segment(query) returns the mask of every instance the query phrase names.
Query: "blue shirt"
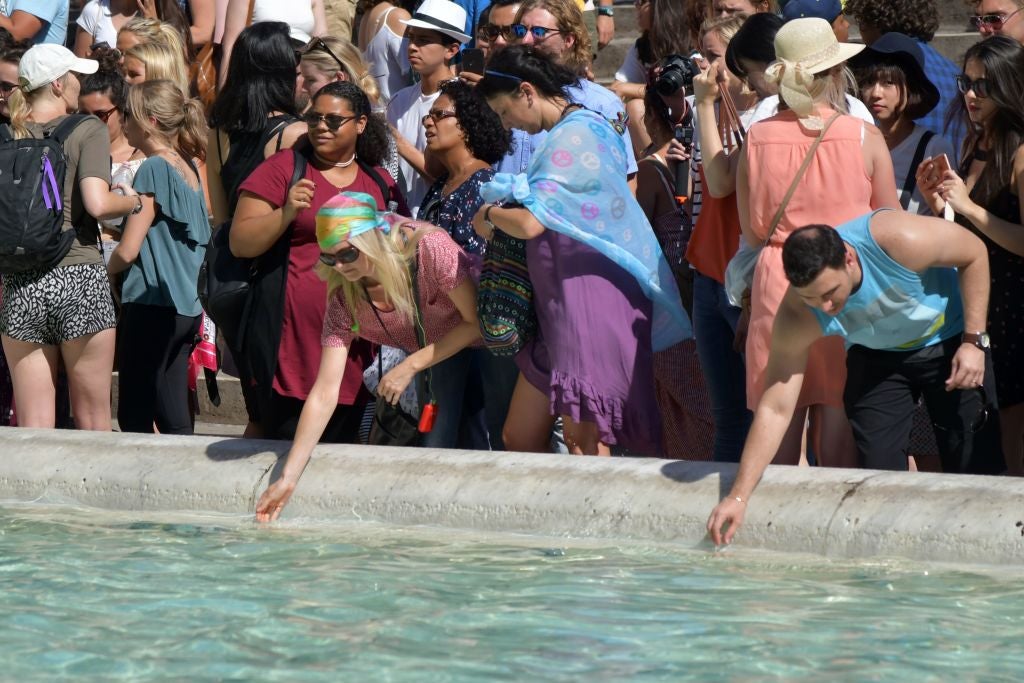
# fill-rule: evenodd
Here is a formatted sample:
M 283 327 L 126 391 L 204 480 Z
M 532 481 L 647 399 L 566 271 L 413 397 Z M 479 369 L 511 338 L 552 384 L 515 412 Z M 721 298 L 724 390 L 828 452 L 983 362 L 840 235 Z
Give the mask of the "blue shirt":
M 933 110 L 915 122 L 921 126 L 945 137 L 952 142 L 956 158 L 949 159 L 954 169 L 958 166 L 961 147 L 967 131 L 965 124 L 962 120 L 953 121 L 948 132 L 944 131 L 945 116 L 951 104 L 960 97 L 955 78 L 961 73 L 960 68 L 943 56 L 927 43 L 918 41 L 923 52 L 925 74 L 938 90 L 940 97 L 939 102 Z
M 16 9 L 35 16 L 43 22 L 40 30 L 32 39 L 32 44 L 47 43 L 64 45 L 66 39 L 69 11 L 69 0 L 0 0 L 0 13 L 10 17 Z
M 175 169 L 160 156 L 148 157 L 137 170 L 133 186 L 139 193 L 153 195 L 156 214 L 135 262 L 127 273 L 123 287 L 122 300 L 127 303 L 134 303 L 175 308 L 179 316 L 198 316 L 202 311 L 197 292 L 197 278 L 211 234 L 205 201 L 202 189 L 193 190 Z
M 471 37 L 471 41 L 461 47 L 475 46 L 475 39 L 476 29 L 479 25 L 479 19 L 481 14 L 486 8 L 490 6 L 490 0 L 454 0 L 455 3 L 465 9 L 467 15 L 465 28 L 464 32 Z
M 567 88 L 566 93 L 570 101 L 580 104 L 612 121 L 619 119 L 625 122 L 626 116 L 622 100 L 608 89 L 587 79 L 581 79 L 578 85 Z M 533 154 L 543 143 L 547 135 L 547 130 L 532 135 L 522 130 L 512 129 L 512 143 L 509 153 L 494 166 L 497 172 L 518 174 L 525 173 Z M 637 163 L 628 129 L 623 136 L 626 145 L 627 163 L 627 174 L 637 173 Z
M 954 268 L 930 268 L 921 273 L 914 272 L 893 259 L 878 245 L 870 231 L 870 221 L 877 211 L 849 221 L 836 228 L 843 240 L 856 250 L 862 273 L 861 285 L 836 316 L 829 315 L 816 308 L 811 308 L 825 336 L 843 336 L 847 347 L 857 344 L 871 349 L 901 351 L 922 349 L 963 333 L 962 304 L 957 273 Z

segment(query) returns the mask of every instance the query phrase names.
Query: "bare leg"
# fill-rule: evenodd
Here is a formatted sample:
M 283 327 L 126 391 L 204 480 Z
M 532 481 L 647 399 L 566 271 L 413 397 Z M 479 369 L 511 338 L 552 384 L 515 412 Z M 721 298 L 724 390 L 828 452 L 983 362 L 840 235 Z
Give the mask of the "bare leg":
M 1014 476 L 1024 476 L 1024 404 L 1017 404 L 999 410 L 1001 428 L 1002 446 L 1007 466 L 1007 473 Z
M 596 424 L 591 422 L 574 422 L 570 416 L 562 414 L 563 430 L 566 445 L 572 455 L 587 455 L 610 456 L 611 451 L 608 445 L 600 441 Z
M 111 431 L 111 385 L 116 331 L 111 328 L 94 334 L 80 337 L 62 344 L 61 350 L 68 373 L 72 409 L 77 429 L 100 431 Z
M 19 341 L 3 335 L 2 340 L 3 348 L 11 374 L 18 421 L 19 426 L 33 428 L 55 428 L 55 413 L 56 381 L 59 349 L 55 346 Z
M 824 405 L 811 406 L 810 439 L 819 466 L 855 468 L 859 465 L 856 445 L 849 422 L 843 409 Z
M 555 419 L 550 413 L 550 399 L 534 387 L 520 374 L 513 392 L 508 414 L 502 432 L 502 437 L 507 451 L 532 452 L 550 452 L 550 438 Z

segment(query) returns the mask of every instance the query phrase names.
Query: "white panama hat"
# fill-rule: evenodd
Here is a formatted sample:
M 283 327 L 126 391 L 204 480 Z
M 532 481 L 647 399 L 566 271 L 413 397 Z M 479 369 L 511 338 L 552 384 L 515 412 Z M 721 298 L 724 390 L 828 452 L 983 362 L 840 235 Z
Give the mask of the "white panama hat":
M 466 10 L 457 4 L 448 0 L 425 0 L 409 20 L 403 20 L 402 23 L 408 26 L 428 29 L 440 32 L 464 44 L 470 41 L 470 36 L 463 32 L 465 28 L 467 17 Z
M 19 62 L 18 75 L 23 90 L 30 92 L 54 81 L 69 72 L 88 74 L 96 73 L 100 64 L 95 60 L 76 57 L 71 51 L 61 45 L 51 44 L 38 44 L 26 51 Z

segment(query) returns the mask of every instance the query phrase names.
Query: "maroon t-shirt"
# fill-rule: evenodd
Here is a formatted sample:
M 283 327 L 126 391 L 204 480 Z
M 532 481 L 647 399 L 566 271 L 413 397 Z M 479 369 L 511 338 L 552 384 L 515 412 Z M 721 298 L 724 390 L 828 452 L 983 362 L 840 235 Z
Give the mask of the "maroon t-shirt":
M 368 193 L 376 199 L 381 210 L 387 206 L 377 183 L 360 169 L 352 185 L 342 188 L 334 187 L 312 164 L 308 164 L 304 177 L 313 181 L 316 186 L 311 207 L 298 213 L 292 227 L 284 309 L 284 317 L 273 389 L 282 395 L 302 400 L 306 399 L 315 381 L 322 352 L 321 341 L 327 298 L 327 285 L 313 272 L 320 253 L 315 234 L 315 216 L 320 207 L 340 191 L 355 191 Z M 247 191 L 265 200 L 277 208 L 285 204 L 294 166 L 293 152 L 289 149 L 281 151 L 264 161 L 240 186 L 239 193 Z M 358 341 L 350 347 L 339 397 L 339 404 L 353 405 L 363 388 L 363 370 L 373 358 L 374 345 L 364 341 Z M 409 211 L 391 176 L 382 168 L 375 170 L 392 190 L 392 194 L 399 202 L 398 212 L 407 216 Z

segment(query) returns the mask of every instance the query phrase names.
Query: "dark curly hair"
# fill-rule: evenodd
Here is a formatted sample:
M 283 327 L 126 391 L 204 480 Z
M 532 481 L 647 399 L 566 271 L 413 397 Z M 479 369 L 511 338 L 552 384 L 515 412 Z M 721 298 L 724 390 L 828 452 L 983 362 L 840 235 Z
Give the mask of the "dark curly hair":
M 498 116 L 487 104 L 486 100 L 477 92 L 476 88 L 460 80 L 452 80 L 441 85 L 440 93 L 448 97 L 453 103 L 459 125 L 463 132 L 467 148 L 474 157 L 489 164 L 493 164 L 500 160 L 508 151 L 511 139 L 511 133 L 504 129 Z
M 98 71 L 80 77 L 81 90 L 79 96 L 99 93 L 107 96 L 115 107 L 123 112 L 127 91 L 127 85 L 119 68 L 117 53 L 110 49 L 99 48 L 94 53 L 92 58 L 97 60 L 100 65 Z
M 828 225 L 812 224 L 798 229 L 791 234 L 783 246 L 782 257 L 785 274 L 791 285 L 798 288 L 805 287 L 815 280 L 826 268 L 839 269 L 843 267 L 846 257 L 846 246 L 838 232 Z
M 369 99 L 362 89 L 349 81 L 335 81 L 329 83 L 316 92 L 310 103 L 311 108 L 321 98 L 327 96 L 347 101 L 356 117 L 367 116 L 367 122 L 363 131 L 358 137 L 356 143 L 356 153 L 362 161 L 372 166 L 380 166 L 386 157 L 388 146 L 388 129 L 382 115 L 373 113 Z
M 940 24 L 940 15 L 936 0 L 847 0 L 844 10 L 845 15 L 852 17 L 858 24 L 866 24 L 877 30 L 880 35 L 890 32 L 898 32 L 926 42 L 931 42 Z

